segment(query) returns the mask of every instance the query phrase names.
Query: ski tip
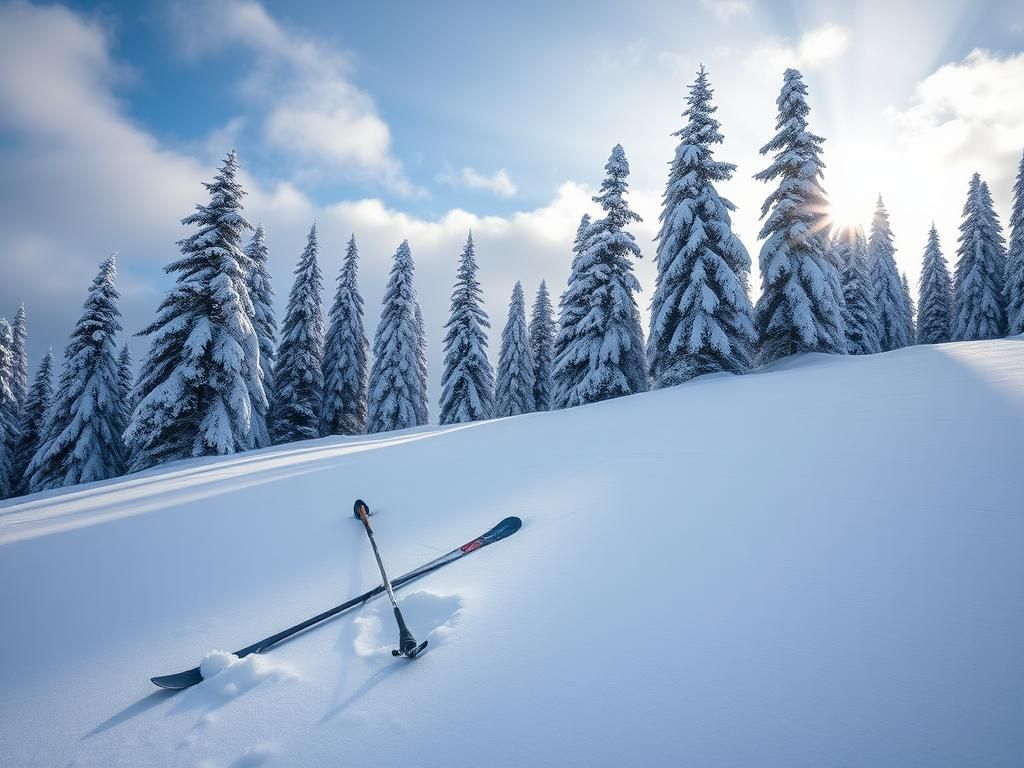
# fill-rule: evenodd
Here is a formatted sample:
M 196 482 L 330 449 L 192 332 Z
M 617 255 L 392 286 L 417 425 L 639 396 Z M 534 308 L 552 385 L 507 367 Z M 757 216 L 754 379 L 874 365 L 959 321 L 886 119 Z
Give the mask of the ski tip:
M 197 684 L 203 680 L 199 666 L 186 671 L 170 675 L 152 677 L 150 681 L 159 687 L 170 690 L 181 690 Z

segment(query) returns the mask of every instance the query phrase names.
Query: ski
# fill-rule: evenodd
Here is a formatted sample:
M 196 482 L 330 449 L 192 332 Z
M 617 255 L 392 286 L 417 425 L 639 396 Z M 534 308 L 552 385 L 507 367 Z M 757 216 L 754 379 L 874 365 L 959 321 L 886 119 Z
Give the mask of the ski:
M 392 586 L 396 589 L 424 576 L 477 550 L 508 537 L 520 529 L 522 522 L 520 518 L 513 516 L 504 519 L 484 534 L 441 556 L 392 580 Z M 386 587 L 382 584 L 358 596 L 282 631 L 265 638 L 235 652 L 236 657 L 241 658 L 254 653 L 261 653 L 284 640 L 384 593 Z M 187 688 L 203 681 L 199 666 L 178 673 L 150 678 L 152 682 L 162 688 L 176 690 Z

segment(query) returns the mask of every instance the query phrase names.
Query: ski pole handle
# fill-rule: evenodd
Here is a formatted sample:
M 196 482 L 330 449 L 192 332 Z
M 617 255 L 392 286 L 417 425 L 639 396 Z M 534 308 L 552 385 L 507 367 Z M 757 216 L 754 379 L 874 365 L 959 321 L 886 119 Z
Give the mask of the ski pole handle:
M 356 517 L 362 521 L 368 533 L 372 533 L 372 529 L 370 524 L 368 515 L 369 511 L 365 502 L 361 499 L 357 499 L 354 503 L 354 513 Z

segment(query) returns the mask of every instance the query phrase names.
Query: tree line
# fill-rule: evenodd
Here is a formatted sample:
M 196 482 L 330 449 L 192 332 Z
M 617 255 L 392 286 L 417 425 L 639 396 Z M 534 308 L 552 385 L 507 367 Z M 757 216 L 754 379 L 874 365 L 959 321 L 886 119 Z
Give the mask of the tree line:
M 1017 171 L 1007 246 L 988 186 L 977 173 L 970 179 L 952 275 L 933 224 L 924 249 L 917 305 L 896 265 L 888 212 L 879 197 L 870 230 L 831 227 L 821 156 L 824 139 L 808 130 L 807 86 L 796 69 L 785 71 L 774 135 L 761 150 L 772 162 L 754 177 L 772 186 L 761 210 L 760 298 L 750 302 L 751 257 L 731 228 L 733 204 L 716 189 L 734 175 L 735 165 L 715 159 L 715 146 L 723 142 L 707 71 L 701 66 L 689 93 L 663 199 L 655 260 L 657 271 L 646 341 L 635 296 L 640 289 L 632 263 L 642 255 L 629 226 L 641 219 L 627 204 L 629 165 L 621 144 L 612 149 L 598 195 L 601 217 L 582 216 L 572 248 L 571 273 L 555 314 L 546 283 L 541 281 L 528 319 L 522 283 L 513 288 L 495 371 L 487 354 L 489 319 L 485 311 L 472 232 L 459 259 L 444 338 L 439 423 L 450 424 L 570 407 L 677 384 L 711 372 L 740 373 L 795 353 L 872 354 L 913 344 L 993 338 L 1024 333 L 1024 156 Z M 0 498 L 109 478 L 183 458 L 226 454 L 327 435 L 355 435 L 415 427 L 428 423 L 425 323 L 414 284 L 415 265 L 408 240 L 395 253 L 370 354 L 359 284 L 356 236 L 349 239 L 330 310 L 324 316 L 317 227 L 312 225 L 297 265 L 282 324 L 277 328 L 264 229 L 245 220 L 237 154 L 232 149 L 207 187 L 207 199 L 181 222 L 194 231 L 177 243 L 180 256 L 164 268 L 176 281 L 141 334 L 151 343 L 134 382 L 128 345 L 116 346 L 121 329 L 114 254 L 102 262 L 67 346 L 57 382 L 53 353 L 46 353 L 29 387 L 26 309 L 20 307 L 12 324 L 0 318 Z

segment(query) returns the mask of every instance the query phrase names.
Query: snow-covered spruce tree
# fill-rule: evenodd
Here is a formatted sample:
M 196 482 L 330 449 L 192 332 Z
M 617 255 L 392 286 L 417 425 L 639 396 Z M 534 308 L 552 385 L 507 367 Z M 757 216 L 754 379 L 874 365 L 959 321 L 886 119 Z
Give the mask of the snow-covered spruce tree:
M 846 353 L 845 327 L 842 314 L 843 296 L 839 275 L 828 254 L 826 219 L 828 207 L 826 194 L 821 184 L 822 169 L 821 146 L 824 139 L 807 131 L 807 89 L 798 70 L 786 69 L 784 83 L 778 98 L 777 134 L 760 150 L 761 154 L 775 153 L 772 164 L 753 178 L 767 182 L 779 179 L 778 185 L 762 205 L 761 217 L 765 220 L 758 237 L 764 240 L 759 257 L 763 291 L 754 309 L 754 324 L 758 339 L 758 358 L 763 364 L 800 352 Z
M 29 492 L 28 476 L 26 471 L 32 458 L 40 447 L 47 414 L 53 395 L 53 368 L 54 358 L 51 349 L 44 357 L 26 397 L 22 413 L 17 446 L 13 454 L 12 472 L 14 491 L 18 496 Z
M 18 309 L 12 327 L 12 373 L 11 386 L 16 406 L 16 412 L 18 423 L 20 423 L 21 413 L 27 395 L 28 385 L 28 361 L 26 348 L 27 336 L 27 323 L 25 307 L 22 303 Z
M 275 388 L 271 401 L 270 431 L 273 442 L 277 444 L 319 437 L 324 392 L 323 365 L 325 326 L 322 305 L 323 281 L 318 262 L 318 247 L 316 224 L 309 231 L 306 245 L 294 272 L 295 276 L 281 330 L 281 339 L 276 358 L 274 376 Z
M 492 417 L 494 412 L 494 373 L 487 355 L 487 337 L 484 329 L 491 326 L 482 305 L 483 299 L 481 287 L 477 279 L 478 268 L 475 258 L 474 242 L 470 233 L 462 253 L 451 298 L 451 308 L 444 339 L 444 366 L 441 383 L 439 423 L 443 425 L 475 421 Z
M 428 373 L 426 327 L 422 309 L 417 298 L 415 306 L 415 317 L 417 336 L 417 358 L 420 389 L 416 400 L 417 426 L 429 424 L 428 388 Z
M 83 313 L 64 351 L 64 364 L 47 415 L 40 446 L 28 466 L 29 487 L 32 492 L 117 477 L 125 471 L 125 447 L 121 438 L 125 427 L 117 359 L 116 334 L 121 328 L 116 285 L 116 255 L 111 255 L 101 264 L 99 273 L 90 286 Z
M 849 354 L 871 354 L 879 351 L 878 340 L 877 312 L 867 264 L 867 244 L 861 228 L 845 227 L 834 232 L 832 244 L 833 261 L 841 266 L 841 278 L 844 294 L 843 318 L 846 330 L 847 350 Z
M 750 258 L 745 248 L 732 231 L 729 212 L 736 206 L 718 194 L 715 183 L 729 180 L 736 166 L 713 159 L 713 146 L 723 141 L 711 101 L 713 93 L 702 65 L 687 100 L 687 125 L 672 135 L 680 137 L 665 189 L 658 242 L 656 287 L 651 304 L 651 330 L 646 351 L 654 387 L 672 386 L 703 374 L 724 371 L 740 375 L 749 369 L 755 337 L 752 321 L 752 307 L 747 293 Z
M 182 256 L 164 269 L 178 277 L 175 285 L 160 304 L 156 320 L 141 333 L 152 337 L 151 346 L 143 361 L 136 391 L 138 402 L 124 437 L 132 453 L 130 468 L 133 472 L 163 462 L 195 456 L 228 454 L 253 448 L 256 443 L 255 413 L 266 412 L 267 402 L 259 366 L 259 339 L 250 319 L 253 314 L 247 280 L 248 260 L 240 248 L 242 234 L 250 227 L 241 212 L 244 192 L 236 177 L 239 163 L 233 149 L 212 181 L 204 184 L 210 195 L 210 203 L 197 205 L 194 213 L 182 220 L 184 225 L 197 225 L 198 231 L 178 243 Z
M 901 273 L 901 287 L 904 300 L 905 322 L 906 333 L 908 341 L 908 345 L 912 345 L 916 343 L 916 307 L 909 288 L 909 281 L 905 272 Z
M 957 341 L 997 338 L 1003 336 L 1006 330 L 1006 317 L 1003 290 L 1006 261 L 1003 249 L 1003 240 L 987 187 L 976 172 L 971 181 L 960 227 L 958 254 L 954 277 L 954 312 L 952 338 Z
M 422 382 L 416 296 L 413 285 L 414 263 L 408 241 L 404 241 L 397 250 L 382 303 L 381 319 L 375 333 L 373 349 L 374 359 L 369 376 L 368 395 L 368 433 L 375 433 L 418 426 L 418 412 Z
M 629 166 L 622 145 L 615 145 L 605 168 L 607 175 L 601 186 L 601 194 L 593 198 L 604 210 L 605 216 L 591 223 L 584 234 L 567 289 L 560 302 L 562 310 L 553 375 L 556 383 L 556 407 L 570 407 L 644 391 L 648 388 L 642 329 L 634 294 L 641 289 L 634 275 L 631 258 L 640 258 L 640 250 L 626 226 L 641 218 L 629 208 L 624 196 L 628 189 Z
M 320 427 L 321 435 L 355 435 L 365 433 L 367 419 L 368 344 L 363 323 L 363 301 L 358 286 L 358 252 L 354 234 L 350 238 L 339 277 L 334 302 L 329 313 L 329 325 L 325 342 L 323 369 L 324 387 L 323 415 Z
M 559 323 L 556 333 L 553 348 L 552 379 L 552 408 L 565 408 L 569 397 L 569 388 L 572 383 L 567 377 L 559 377 L 555 375 L 555 366 L 558 360 L 564 356 L 574 337 L 561 331 L 567 325 L 574 327 L 581 323 L 587 312 L 587 306 L 576 294 L 570 295 L 568 288 L 560 297 L 559 306 L 560 310 Z M 567 286 L 572 286 L 583 279 L 584 265 L 583 255 L 586 251 L 587 239 L 591 225 L 591 216 L 584 213 L 578 226 L 572 249 L 573 257 Z
M 534 393 L 535 411 L 546 411 L 551 409 L 553 392 L 552 370 L 554 357 L 554 343 L 556 332 L 553 310 L 546 282 L 542 280 L 538 289 L 532 310 L 529 327 L 530 345 L 534 363 Z
M 919 285 L 918 327 L 917 342 L 921 344 L 934 344 L 948 342 L 951 336 L 952 301 L 952 284 L 946 260 L 942 254 L 938 234 L 933 223 L 928 235 L 928 240 L 924 253 Z
M 534 363 L 530 346 L 526 317 L 524 296 L 521 283 L 517 281 L 512 292 L 507 322 L 503 331 L 498 365 L 495 400 L 495 415 L 499 417 L 518 415 L 535 411 L 534 388 L 535 384 Z
M 1008 224 L 1010 233 L 1004 289 L 1006 302 L 1008 331 L 1009 335 L 1016 335 L 1024 333 L 1024 155 L 1022 155 L 1013 192 L 1013 202 Z
M 132 356 L 128 345 L 126 341 L 120 349 L 117 360 L 119 392 L 123 423 L 127 424 L 133 410 L 133 394 L 134 388 L 133 383 Z
M 273 308 L 274 293 L 270 274 L 267 268 L 268 253 L 262 224 L 256 226 L 253 236 L 244 251 L 247 260 L 246 274 L 252 309 L 250 320 L 258 339 L 260 367 L 264 391 L 269 401 L 274 391 L 274 369 L 277 342 L 276 338 L 277 326 Z M 265 447 L 271 444 L 268 420 L 269 403 L 262 410 L 256 409 L 254 415 L 255 447 Z
M 906 346 L 910 343 L 906 323 L 907 313 L 903 290 L 894 257 L 895 251 L 888 215 L 881 197 L 879 196 L 873 218 L 868 243 L 868 260 L 870 267 L 871 282 L 875 300 L 879 333 L 878 339 L 880 351 L 888 351 Z
M 5 499 L 12 495 L 16 486 L 16 479 L 14 471 L 14 452 L 18 434 L 17 430 L 18 426 L 15 422 L 15 403 L 13 389 L 11 385 L 14 371 L 13 340 L 13 331 L 6 318 L 0 318 L 0 499 Z

